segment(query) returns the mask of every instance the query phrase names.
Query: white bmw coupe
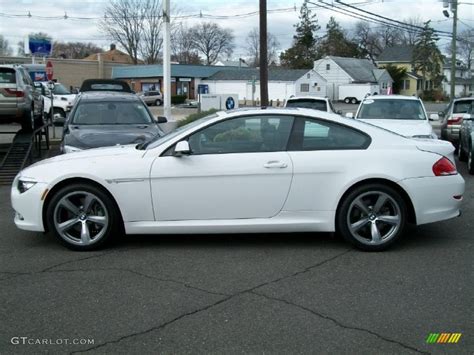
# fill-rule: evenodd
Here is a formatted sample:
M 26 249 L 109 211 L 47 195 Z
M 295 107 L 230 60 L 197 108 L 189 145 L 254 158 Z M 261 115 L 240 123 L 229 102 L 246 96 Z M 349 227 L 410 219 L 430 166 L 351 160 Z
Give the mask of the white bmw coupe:
M 133 234 L 304 232 L 339 232 L 348 241 L 363 250 L 382 250 L 394 243 L 402 234 L 407 222 L 419 225 L 444 220 L 459 216 L 465 181 L 458 173 L 453 162 L 453 146 L 448 142 L 429 139 L 423 140 L 410 139 L 357 120 L 347 119 L 333 114 L 304 109 L 253 109 L 218 113 L 196 121 L 146 144 L 119 146 L 95 149 L 64 155 L 41 161 L 25 169 L 15 178 L 11 192 L 16 224 L 19 228 L 32 231 L 50 231 L 69 248 L 76 250 L 92 250 L 102 246 L 122 233 Z

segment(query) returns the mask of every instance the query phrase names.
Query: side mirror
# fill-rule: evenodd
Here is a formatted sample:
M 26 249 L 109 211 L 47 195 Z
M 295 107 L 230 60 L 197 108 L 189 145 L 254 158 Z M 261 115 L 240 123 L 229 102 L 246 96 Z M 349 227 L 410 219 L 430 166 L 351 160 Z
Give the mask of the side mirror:
M 184 141 L 179 141 L 176 145 L 174 151 L 174 156 L 181 157 L 179 156 L 185 155 L 189 155 L 191 152 L 188 141 L 186 141 L 182 140 Z
M 439 114 L 433 113 L 434 114 L 430 114 L 429 119 L 431 121 L 438 121 L 439 119 Z
M 167 118 L 164 116 L 156 116 L 155 118 L 155 122 L 159 124 L 166 123 L 168 122 Z
M 354 118 L 354 113 L 350 112 L 349 112 L 345 114 L 345 117 L 348 118 Z

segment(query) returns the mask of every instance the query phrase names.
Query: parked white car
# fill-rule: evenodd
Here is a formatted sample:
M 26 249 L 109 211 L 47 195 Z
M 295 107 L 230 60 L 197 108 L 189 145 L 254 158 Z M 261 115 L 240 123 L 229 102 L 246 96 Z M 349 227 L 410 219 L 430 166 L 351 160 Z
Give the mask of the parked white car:
M 429 138 L 438 139 L 429 121 L 439 120 L 438 114 L 433 114 L 428 118 L 425 108 L 421 99 L 413 96 L 390 95 L 367 96 L 360 104 L 354 118 L 383 128 L 407 137 L 418 138 Z M 353 113 L 348 113 L 346 117 L 353 117 Z
M 75 101 L 77 95 L 70 92 L 65 86 L 60 83 L 55 83 L 53 91 L 53 123 L 63 124 L 67 115 L 71 110 Z M 48 82 L 41 82 L 43 89 L 44 107 L 44 111 L 46 115 L 51 115 L 51 106 L 50 91 L 48 88 Z
M 11 192 L 12 205 L 16 213 L 14 220 L 18 228 L 39 232 L 50 231 L 70 249 L 91 250 L 102 246 L 123 231 L 128 234 L 307 232 L 338 232 L 357 247 L 366 250 L 382 250 L 394 243 L 402 234 L 407 223 L 421 225 L 459 216 L 465 182 L 451 160 L 453 146 L 448 142 L 437 140 L 412 140 L 362 122 L 319 111 L 306 109 L 268 109 L 221 112 L 193 122 L 148 143 L 93 149 L 43 160 L 25 169 L 15 178 Z
M 325 112 L 341 114 L 343 111 L 338 111 L 334 108 L 332 103 L 329 99 L 325 97 L 309 96 L 294 96 L 287 99 L 284 107 L 293 107 L 313 109 Z

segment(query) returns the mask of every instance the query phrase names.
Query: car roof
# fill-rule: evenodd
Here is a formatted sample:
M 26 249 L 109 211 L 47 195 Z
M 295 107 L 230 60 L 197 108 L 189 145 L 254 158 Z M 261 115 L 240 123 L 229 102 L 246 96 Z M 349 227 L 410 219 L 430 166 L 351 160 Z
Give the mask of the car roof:
M 402 100 L 415 100 L 419 101 L 421 99 L 420 98 L 416 96 L 396 95 L 372 95 L 364 98 L 364 100 L 376 100 L 383 99 Z
M 81 92 L 92 91 L 107 91 L 126 92 L 131 93 L 133 92 L 130 87 L 128 83 L 122 80 L 112 79 L 87 79 L 83 81 L 80 90 Z M 94 85 L 113 85 L 120 86 L 120 89 L 95 89 L 91 87 Z
M 474 100 L 474 97 L 465 97 L 461 98 L 454 98 L 453 101 L 470 101 Z
M 140 101 L 139 97 L 135 94 L 131 93 L 112 91 L 88 91 L 80 93 L 81 100 L 93 101 L 108 100 L 117 101 L 121 100 L 134 101 Z
M 328 98 L 315 96 L 294 96 L 289 98 L 288 97 L 287 101 L 293 100 L 308 99 L 313 100 L 328 101 Z

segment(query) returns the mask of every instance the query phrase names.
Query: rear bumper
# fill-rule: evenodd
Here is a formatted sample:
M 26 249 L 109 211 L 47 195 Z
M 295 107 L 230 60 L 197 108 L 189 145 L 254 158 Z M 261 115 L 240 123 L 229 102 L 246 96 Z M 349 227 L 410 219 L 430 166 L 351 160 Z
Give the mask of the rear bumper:
M 462 198 L 454 198 L 464 195 L 465 183 L 461 175 L 456 175 L 448 176 L 416 178 L 406 179 L 399 182 L 411 198 L 415 210 L 417 225 L 435 222 L 453 218 L 459 216 Z
M 455 143 L 457 143 L 459 140 L 460 128 L 462 126 L 458 125 L 450 125 L 443 128 L 445 137 L 448 141 Z

